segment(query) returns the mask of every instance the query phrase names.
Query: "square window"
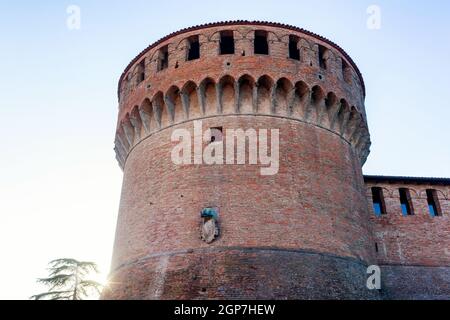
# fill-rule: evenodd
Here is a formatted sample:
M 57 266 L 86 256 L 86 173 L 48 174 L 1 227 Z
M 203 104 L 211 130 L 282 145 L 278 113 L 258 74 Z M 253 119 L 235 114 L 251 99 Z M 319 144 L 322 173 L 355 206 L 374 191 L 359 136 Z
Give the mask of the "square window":
M 218 142 L 222 142 L 223 140 L 223 128 L 221 127 L 214 127 L 210 129 L 211 131 L 211 136 L 210 143 Z

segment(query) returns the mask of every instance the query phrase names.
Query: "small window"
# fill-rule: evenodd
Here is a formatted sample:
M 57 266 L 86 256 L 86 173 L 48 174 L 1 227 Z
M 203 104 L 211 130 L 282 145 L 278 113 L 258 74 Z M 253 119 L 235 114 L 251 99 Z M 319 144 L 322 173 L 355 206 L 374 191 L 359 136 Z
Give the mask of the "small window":
M 268 39 L 268 35 L 266 31 L 255 31 L 254 48 L 254 53 L 257 54 L 268 55 L 269 53 Z
M 289 58 L 296 60 L 300 60 L 300 50 L 298 47 L 299 42 L 299 38 L 295 36 L 290 36 L 289 39 Z
M 197 35 L 198 36 L 193 36 L 188 39 L 187 62 L 188 61 L 190 61 L 195 60 L 200 58 L 200 49 L 199 36 Z
M 222 31 L 220 34 L 220 54 L 223 55 L 230 54 L 234 54 L 235 52 L 235 45 L 233 31 Z
M 405 216 L 409 216 L 414 215 L 414 213 L 411 198 L 409 189 L 403 188 L 399 189 L 399 190 L 402 213 Z
M 373 208 L 376 215 L 379 216 L 386 214 L 385 202 L 384 201 L 383 189 L 379 187 L 373 187 L 372 190 Z
M 345 82 L 350 83 L 351 81 L 351 71 L 350 67 L 347 62 L 343 59 L 342 60 L 342 72 L 344 81 L 347 81 Z
M 168 46 L 164 46 L 159 50 L 158 65 L 158 71 L 160 71 L 168 68 L 169 62 L 169 57 Z
M 426 190 L 428 206 L 430 214 L 432 217 L 441 216 L 441 210 L 438 197 L 437 195 L 437 191 L 432 189 L 427 189 L 429 190 Z
M 145 79 L 145 59 L 144 59 L 139 63 L 138 72 L 138 76 L 137 80 L 138 84 L 144 81 Z
M 127 74 L 124 79 L 122 83 L 122 90 L 128 90 L 129 80 L 129 76 L 130 78 L 129 74 Z
M 320 45 L 319 46 L 319 64 L 320 68 L 325 69 L 327 69 L 327 65 L 326 56 L 327 49 L 324 46 Z
M 210 129 L 211 131 L 211 136 L 210 143 L 218 142 L 222 142 L 223 140 L 223 128 L 221 127 L 215 127 Z

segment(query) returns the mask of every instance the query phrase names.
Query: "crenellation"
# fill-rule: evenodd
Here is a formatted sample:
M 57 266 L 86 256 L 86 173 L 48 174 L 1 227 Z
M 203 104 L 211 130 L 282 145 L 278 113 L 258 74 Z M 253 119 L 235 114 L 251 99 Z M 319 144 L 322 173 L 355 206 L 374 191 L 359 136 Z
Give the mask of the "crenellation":
M 161 48 L 168 46 L 169 54 L 169 63 L 167 71 L 171 71 L 196 62 L 190 61 L 186 61 L 186 55 L 187 47 L 186 42 L 188 38 L 198 34 L 200 42 L 201 59 L 231 58 L 234 60 L 239 57 L 242 57 L 242 51 L 246 51 L 246 57 L 250 58 L 255 57 L 253 53 L 253 42 L 255 30 L 261 30 L 268 31 L 269 49 L 273 51 L 268 54 L 273 58 L 278 58 L 283 61 L 292 60 L 288 58 L 288 40 L 290 34 L 295 34 L 299 39 L 299 46 L 302 52 L 300 61 L 295 61 L 295 66 L 300 65 L 310 68 L 312 67 L 304 59 L 309 56 L 316 73 L 323 73 L 325 78 L 329 74 L 336 74 L 335 78 L 341 82 L 338 68 L 333 67 L 332 70 L 321 70 L 318 66 L 316 49 L 319 43 L 324 46 L 329 46 L 321 40 L 317 40 L 316 44 L 312 45 L 305 39 L 313 36 L 291 31 L 281 28 L 276 28 L 259 25 L 258 27 L 252 28 L 245 26 L 244 28 L 227 26 L 219 27 L 211 27 L 202 32 L 194 31 L 189 31 L 176 36 L 175 39 L 168 39 L 151 48 L 144 52 L 138 61 L 134 64 L 136 69 L 144 57 L 146 65 L 145 75 L 147 78 L 153 75 L 159 77 L 164 73 L 166 69 L 158 71 L 158 61 Z M 236 51 L 234 55 L 219 55 L 219 50 L 220 42 L 218 39 L 220 32 L 226 30 L 232 30 L 234 34 Z M 132 71 L 127 72 L 128 77 L 132 78 L 127 81 L 130 87 L 124 90 L 123 81 L 121 81 L 120 91 L 124 91 L 120 96 L 121 105 L 126 104 L 124 101 L 129 95 L 137 81 L 137 75 Z M 337 63 L 332 61 L 336 56 L 335 49 L 329 48 L 327 51 L 333 59 L 330 58 L 330 65 L 336 65 Z M 168 88 L 162 88 L 164 92 Z M 344 90 L 344 83 L 341 90 Z M 206 30 L 207 35 L 203 35 Z M 136 84 L 140 86 L 140 81 Z M 292 66 L 288 69 L 292 70 Z
M 103 294 L 103 298 L 124 299 L 269 299 L 376 299 L 402 296 L 405 286 L 412 293 L 416 288 L 421 295 L 450 297 L 450 291 L 442 279 L 450 279 L 450 223 L 450 181 L 363 176 L 362 167 L 369 156 L 371 143 L 364 102 L 366 93 L 362 76 L 356 65 L 343 49 L 323 37 L 292 26 L 263 22 L 234 21 L 192 27 L 172 34 L 151 45 L 133 60 L 123 73 L 119 82 L 119 107 L 115 145 L 116 158 L 124 173 L 123 186 L 111 274 L 111 285 Z M 194 165 L 177 165 L 170 159 L 175 145 L 171 135 L 178 129 L 200 138 L 204 151 L 216 138 L 223 142 L 232 159 L 243 155 L 241 148 L 227 147 L 227 130 L 247 133 L 248 142 L 263 131 L 279 137 L 277 175 L 263 176 L 258 166 L 245 162 L 238 165 L 232 161 L 221 164 L 202 165 L 194 153 Z M 366 290 L 367 267 L 371 265 L 381 266 L 385 288 L 382 292 Z M 196 131 L 204 132 L 217 131 L 207 142 Z M 401 286 L 395 283 L 395 277 L 411 280 Z

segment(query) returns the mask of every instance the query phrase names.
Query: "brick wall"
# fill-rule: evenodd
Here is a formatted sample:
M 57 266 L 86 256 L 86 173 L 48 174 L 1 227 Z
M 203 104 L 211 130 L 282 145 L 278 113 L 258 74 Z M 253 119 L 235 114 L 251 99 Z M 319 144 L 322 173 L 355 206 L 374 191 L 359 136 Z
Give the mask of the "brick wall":
M 308 298 L 306 291 L 317 297 L 341 297 L 370 296 L 364 281 L 366 268 L 375 258 L 360 163 L 351 146 L 338 135 L 327 130 L 294 120 L 267 116 L 223 116 L 203 119 L 204 129 L 221 126 L 225 129 L 280 129 L 280 169 L 278 175 L 261 177 L 259 165 L 194 165 L 178 166 L 172 163 L 170 156 L 174 144 L 170 139 L 171 131 L 182 127 L 192 131 L 192 121 L 157 132 L 134 147 L 125 164 L 123 187 L 111 275 L 111 283 L 118 283 L 107 298 L 213 298 L 217 297 L 232 298 L 274 297 L 277 292 L 288 298 Z M 209 246 L 200 239 L 200 211 L 206 207 L 218 207 L 221 236 Z M 261 283 L 261 292 L 257 287 L 249 292 L 254 283 Z M 202 285 L 208 288 L 201 294 L 196 291 Z M 309 270 L 305 279 L 305 267 Z M 272 295 L 266 295 L 273 288 Z
M 368 201 L 374 232 L 375 241 L 378 247 L 377 260 L 380 265 L 384 265 L 386 290 L 389 296 L 395 298 L 405 298 L 409 297 L 424 298 L 434 298 L 450 297 L 450 203 L 449 199 L 450 185 L 426 183 L 379 181 L 366 183 Z M 386 208 L 386 214 L 379 217 L 375 215 L 372 205 L 372 187 L 382 187 Z M 414 215 L 410 216 L 404 216 L 401 209 L 399 192 L 399 188 L 407 188 L 410 192 Z M 435 189 L 437 193 L 442 215 L 434 218 L 429 211 L 426 192 L 427 189 Z
M 379 183 L 364 183 L 361 168 L 369 155 L 370 141 L 364 104 L 365 90 L 361 75 L 355 64 L 341 48 L 318 35 L 296 28 L 268 23 L 235 22 L 216 24 L 187 29 L 164 38 L 142 52 L 125 70 L 119 84 L 119 108 L 115 146 L 117 160 L 124 171 L 124 178 L 111 273 L 111 286 L 102 297 L 116 299 L 284 298 L 338 298 L 365 299 L 415 297 L 449 297 L 449 186 L 409 185 L 415 216 L 402 217 L 397 189 L 405 184 Z M 259 165 L 174 165 L 170 156 L 175 143 L 171 142 L 172 130 L 184 128 L 192 133 L 194 120 L 203 120 L 203 129 L 218 127 L 226 129 L 280 129 L 280 170 L 275 176 L 261 176 Z M 210 245 L 200 240 L 200 211 L 206 207 L 218 207 L 221 236 Z M 367 265 L 381 264 L 383 272 L 383 289 L 381 293 L 368 291 L 365 285 Z M 432 218 L 429 214 L 423 191 L 429 187 L 438 190 L 444 216 Z M 371 187 L 376 185 L 384 189 L 387 215 L 378 218 L 373 214 Z M 235 55 L 219 55 L 220 31 L 232 31 L 235 43 Z M 270 55 L 255 55 L 253 45 L 256 30 L 267 31 Z M 200 43 L 200 59 L 186 62 L 187 38 L 197 35 Z M 299 61 L 289 58 L 289 35 L 298 36 Z M 168 68 L 158 71 L 160 48 L 168 47 Z M 319 45 L 327 66 L 326 70 L 319 65 Z

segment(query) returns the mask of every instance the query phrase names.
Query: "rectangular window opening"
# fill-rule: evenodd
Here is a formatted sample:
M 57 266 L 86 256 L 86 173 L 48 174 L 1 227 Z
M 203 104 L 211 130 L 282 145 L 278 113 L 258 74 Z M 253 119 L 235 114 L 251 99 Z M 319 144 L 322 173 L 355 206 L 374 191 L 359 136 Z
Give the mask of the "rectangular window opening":
M 195 60 L 200 58 L 200 49 L 199 36 L 197 35 L 198 36 L 193 36 L 188 39 L 188 46 L 187 61 L 190 61 Z
M 139 83 L 143 82 L 145 79 L 145 59 L 144 59 L 139 63 L 139 67 L 138 82 Z
M 300 61 L 300 50 L 298 47 L 299 42 L 299 38 L 295 36 L 290 36 L 289 39 L 289 58 Z
M 211 138 L 210 143 L 218 142 L 222 142 L 223 140 L 223 127 L 214 127 L 210 129 L 211 131 Z
M 230 54 L 234 54 L 235 52 L 235 45 L 233 31 L 224 31 L 220 33 L 220 54 L 223 55 Z
M 384 200 L 383 189 L 379 187 L 373 187 L 372 190 L 373 208 L 376 215 L 379 216 L 386 214 L 386 209 Z
M 159 51 L 158 70 L 159 71 L 161 71 L 168 68 L 169 62 L 169 57 L 168 46 L 163 46 Z
M 404 188 L 400 188 L 402 189 L 399 189 L 400 198 L 402 213 L 405 216 L 410 216 L 414 215 L 412 203 L 409 189 Z
M 437 191 L 432 189 L 427 189 L 429 190 L 426 190 L 428 206 L 430 214 L 433 217 L 441 216 L 441 210 L 437 193 Z
M 324 46 L 320 45 L 319 46 L 319 64 L 320 68 L 325 69 L 327 69 L 326 59 L 325 58 L 325 54 L 327 50 Z
M 269 54 L 268 35 L 266 31 L 255 31 L 254 48 L 254 53 L 257 54 L 267 55 Z

